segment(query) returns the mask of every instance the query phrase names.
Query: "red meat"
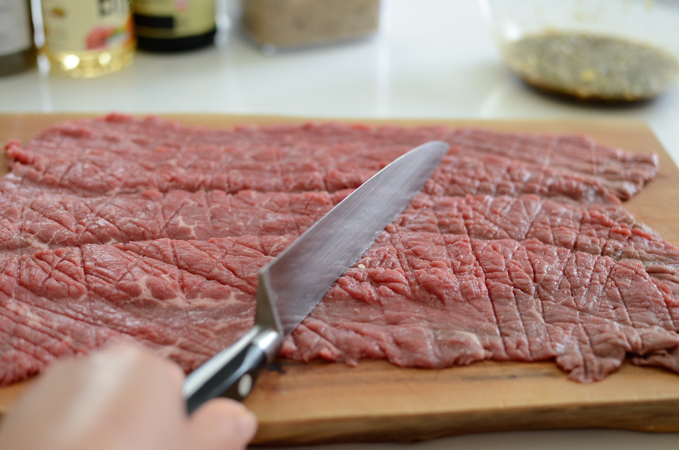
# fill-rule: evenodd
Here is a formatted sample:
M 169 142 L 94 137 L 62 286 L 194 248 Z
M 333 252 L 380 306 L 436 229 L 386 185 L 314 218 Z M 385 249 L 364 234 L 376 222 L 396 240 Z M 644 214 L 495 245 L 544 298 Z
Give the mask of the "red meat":
M 39 372 L 57 357 L 89 351 L 111 341 L 134 339 L 179 362 L 187 372 L 233 341 L 252 325 L 257 271 L 352 190 L 393 159 L 415 146 L 434 138 L 450 142 L 451 150 L 424 189 L 286 341 L 281 356 L 303 361 L 319 358 L 355 364 L 362 358 L 385 358 L 397 365 L 436 368 L 486 359 L 532 361 L 552 359 L 577 382 L 597 381 L 616 369 L 629 353 L 632 363 L 660 365 L 679 372 L 679 249 L 661 239 L 625 211 L 619 201 L 635 194 L 658 172 L 654 155 L 633 155 L 581 136 L 517 135 L 474 129 L 347 125 L 332 123 L 210 130 L 186 127 L 159 119 L 111 115 L 102 119 L 77 121 L 50 128 L 25 146 L 11 140 L 6 147 L 12 162 L 11 173 L 0 181 L 0 383 L 8 384 Z

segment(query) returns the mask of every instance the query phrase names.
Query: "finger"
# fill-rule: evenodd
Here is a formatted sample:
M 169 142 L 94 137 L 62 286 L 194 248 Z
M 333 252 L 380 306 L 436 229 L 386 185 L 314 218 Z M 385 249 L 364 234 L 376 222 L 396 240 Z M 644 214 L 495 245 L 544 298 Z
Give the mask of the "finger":
M 219 398 L 210 401 L 199 408 L 190 418 L 189 431 L 191 443 L 191 448 L 199 448 L 207 450 L 243 450 L 253 437 L 257 428 L 257 421 L 255 415 L 239 403 L 229 399 Z
M 95 352 L 90 355 L 89 361 L 93 364 L 98 364 L 104 368 L 113 366 L 127 369 L 127 373 L 131 374 L 137 374 L 136 378 L 140 380 L 143 378 L 138 375 L 147 375 L 145 378 L 166 382 L 171 388 L 174 391 L 177 386 L 181 386 L 185 378 L 185 374 L 179 365 L 169 359 L 160 357 L 148 349 L 136 343 L 123 342 L 110 345 L 102 350 Z
M 183 371 L 178 364 L 167 358 L 162 358 L 151 350 L 137 343 L 125 341 L 123 342 L 117 342 L 108 345 L 102 349 L 92 353 L 90 356 L 90 360 L 97 356 L 107 362 L 114 361 L 116 365 L 121 363 L 118 361 L 134 360 L 137 366 L 140 362 L 149 364 L 153 364 L 164 368 L 163 370 L 167 370 L 173 372 L 172 376 L 181 383 L 185 376 Z

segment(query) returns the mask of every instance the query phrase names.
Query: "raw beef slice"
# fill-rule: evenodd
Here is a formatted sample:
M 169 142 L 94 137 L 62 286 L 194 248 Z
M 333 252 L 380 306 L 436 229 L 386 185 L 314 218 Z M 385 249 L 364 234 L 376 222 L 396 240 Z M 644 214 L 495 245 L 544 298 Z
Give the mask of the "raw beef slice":
M 663 366 L 679 372 L 679 250 L 626 213 L 620 201 L 635 195 L 657 173 L 657 158 L 603 146 L 586 137 L 497 133 L 478 129 L 349 125 L 334 123 L 241 127 L 217 130 L 186 127 L 154 117 L 141 119 L 111 114 L 101 119 L 70 122 L 49 128 L 24 146 L 12 140 L 6 145 L 12 172 L 0 180 L 0 382 L 5 385 L 39 372 L 58 357 L 87 352 L 113 341 L 135 340 L 178 362 L 188 372 L 237 338 L 253 324 L 257 271 L 362 182 L 408 149 L 435 138 L 451 143 L 450 152 L 422 191 L 284 343 L 281 356 L 301 361 L 319 358 L 355 364 L 362 358 L 384 358 L 400 366 L 438 368 L 486 359 L 532 361 L 553 359 L 574 381 L 587 382 L 600 379 L 618 368 L 628 353 L 633 363 Z

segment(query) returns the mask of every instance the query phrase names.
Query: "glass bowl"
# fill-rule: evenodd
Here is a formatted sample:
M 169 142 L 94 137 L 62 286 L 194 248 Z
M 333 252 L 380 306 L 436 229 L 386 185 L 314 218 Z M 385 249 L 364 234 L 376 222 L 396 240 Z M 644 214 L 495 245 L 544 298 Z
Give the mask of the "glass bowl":
M 575 97 L 579 99 L 617 102 L 638 101 L 653 98 L 675 85 L 679 75 L 679 0 L 479 0 L 482 12 L 505 61 L 515 74 L 529 84 L 546 91 Z

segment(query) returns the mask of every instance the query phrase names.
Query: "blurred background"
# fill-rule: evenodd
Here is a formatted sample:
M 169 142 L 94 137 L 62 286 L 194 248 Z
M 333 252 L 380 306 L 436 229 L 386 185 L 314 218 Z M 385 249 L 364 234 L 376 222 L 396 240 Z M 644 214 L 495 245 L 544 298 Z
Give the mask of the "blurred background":
M 33 0 L 31 4 L 18 0 L 0 0 L 0 113 L 94 112 L 155 113 L 202 113 L 297 116 L 314 119 L 336 118 L 367 119 L 413 118 L 422 119 L 622 119 L 646 121 L 677 164 L 679 152 L 679 1 L 625 0 L 614 1 L 370 0 L 219 0 L 215 3 L 190 0 L 168 2 L 172 11 L 156 11 L 148 1 L 134 1 L 131 9 L 125 0 Z M 590 430 L 503 433 L 450 438 L 417 444 L 416 448 L 504 449 L 553 448 L 629 449 L 645 445 L 654 448 L 678 448 L 679 435 Z M 333 445 L 332 449 L 412 447 L 408 444 Z M 30 44 L 25 36 L 31 21 Z M 195 20 L 187 16 L 199 9 Z
M 239 14 L 243 9 L 239 1 L 219 0 L 214 8 L 217 33 L 205 46 L 186 51 L 164 52 L 137 49 L 130 65 L 108 75 L 87 79 L 60 75 L 53 60 L 51 72 L 47 58 L 42 56 L 39 64 L 25 71 L 0 78 L 0 110 L 7 112 L 184 112 L 291 115 L 309 117 L 393 118 L 594 118 L 643 120 L 649 124 L 675 161 L 679 161 L 679 93 L 673 80 L 661 84 L 650 101 L 585 102 L 546 94 L 521 81 L 503 60 L 503 43 L 544 31 L 580 28 L 614 27 L 623 38 L 627 30 L 634 28 L 632 40 L 649 43 L 674 55 L 679 55 L 679 2 L 619 1 L 557 2 L 548 1 L 400 0 L 363 0 L 355 2 L 353 13 L 346 14 L 309 10 L 309 1 L 253 1 L 249 32 Z M 70 0 L 44 0 L 43 7 L 33 0 L 34 18 L 47 4 L 68 4 Z M 303 23 L 339 18 L 318 31 Z M 308 31 L 296 37 L 285 35 L 296 26 Z M 288 18 L 288 28 L 280 27 L 270 17 Z M 293 45 L 266 45 L 266 39 L 279 43 L 293 38 Z M 374 4 L 379 4 L 379 21 L 373 25 Z M 44 20 L 54 22 L 54 5 Z M 38 24 L 35 32 L 40 45 L 42 26 Z M 670 18 L 659 26 L 653 20 Z

